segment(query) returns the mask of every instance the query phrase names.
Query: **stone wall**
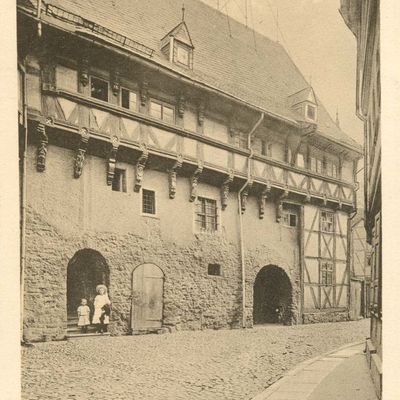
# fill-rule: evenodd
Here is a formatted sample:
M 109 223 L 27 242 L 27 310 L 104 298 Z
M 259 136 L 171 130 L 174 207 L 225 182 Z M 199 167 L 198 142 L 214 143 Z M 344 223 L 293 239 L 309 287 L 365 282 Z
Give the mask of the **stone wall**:
M 341 322 L 350 320 L 349 316 L 349 312 L 346 310 L 336 311 L 332 311 L 328 310 L 326 311 L 308 312 L 303 314 L 303 323 L 306 324 L 312 323 L 333 322 Z
M 67 324 L 66 284 L 68 263 L 78 250 L 89 249 L 97 250 L 105 259 L 110 270 L 110 296 L 113 306 L 110 330 L 113 334 L 124 334 L 130 332 L 132 283 L 132 272 L 139 264 L 150 263 L 157 265 L 164 273 L 163 323 L 172 329 L 228 328 L 242 326 L 242 277 L 239 238 L 239 226 L 237 193 L 229 193 L 227 209 L 220 211 L 220 188 L 201 183 L 198 188 L 198 195 L 216 200 L 219 208 L 219 227 L 217 232 L 210 234 L 197 232 L 194 216 L 195 204 L 189 201 L 189 178 L 178 177 L 175 200 L 169 198 L 167 173 L 145 169 L 143 187 L 156 191 L 156 215 L 149 217 L 141 213 L 141 194 L 133 191 L 134 165 L 117 163 L 118 167 L 125 168 L 127 177 L 127 193 L 115 192 L 106 183 L 106 163 L 104 159 L 87 155 L 82 176 L 78 179 L 73 178 L 74 151 L 49 145 L 45 172 L 37 173 L 35 166 L 36 147 L 29 145 L 27 161 L 27 199 L 24 334 L 28 340 L 59 339 L 65 337 Z M 293 300 L 292 313 L 294 323 L 300 322 L 301 295 L 300 290 L 299 231 L 276 223 L 276 207 L 273 201 L 266 202 L 264 219 L 259 219 L 257 199 L 249 196 L 247 208 L 243 216 L 243 227 L 246 267 L 245 314 L 246 326 L 253 326 L 253 286 L 257 273 L 265 266 L 272 265 L 282 268 L 291 280 Z M 208 263 L 219 263 L 222 268 L 222 276 L 207 275 Z

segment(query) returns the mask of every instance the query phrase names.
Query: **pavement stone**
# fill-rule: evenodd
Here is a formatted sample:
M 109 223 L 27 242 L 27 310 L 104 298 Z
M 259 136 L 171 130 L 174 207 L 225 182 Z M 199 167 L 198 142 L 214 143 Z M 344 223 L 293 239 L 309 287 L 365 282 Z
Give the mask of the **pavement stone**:
M 290 326 L 263 326 L 242 330 L 222 330 L 184 331 L 163 335 L 154 335 L 85 338 L 71 341 L 39 343 L 31 348 L 22 348 L 22 400 L 63 400 L 67 399 L 88 400 L 155 400 L 159 399 L 168 400 L 245 400 L 251 399 L 278 380 L 300 363 L 351 342 L 363 340 L 368 334 L 369 320 L 351 322 Z M 287 391 L 287 399 L 291 400 L 293 392 Z M 305 394 L 308 381 L 303 384 Z M 316 370 L 315 375 L 322 373 Z

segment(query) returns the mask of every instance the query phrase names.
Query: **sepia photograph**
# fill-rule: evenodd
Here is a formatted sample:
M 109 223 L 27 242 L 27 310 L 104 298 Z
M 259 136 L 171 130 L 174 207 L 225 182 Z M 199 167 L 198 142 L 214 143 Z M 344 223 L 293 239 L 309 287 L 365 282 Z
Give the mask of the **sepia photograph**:
M 382 301 L 381 43 L 380 0 L 15 0 L 15 14 L 17 133 L 15 214 L 17 218 L 18 295 L 20 304 L 4 306 L 18 315 L 19 394 L 5 400 L 152 400 L 157 399 L 180 400 L 391 400 L 382 394 Z

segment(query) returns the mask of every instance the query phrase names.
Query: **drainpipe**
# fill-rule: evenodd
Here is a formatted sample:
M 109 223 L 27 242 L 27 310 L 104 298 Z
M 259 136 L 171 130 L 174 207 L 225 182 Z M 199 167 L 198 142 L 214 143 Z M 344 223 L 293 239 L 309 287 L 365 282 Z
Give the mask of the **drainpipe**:
M 42 35 L 42 24 L 40 19 L 41 17 L 41 12 L 42 0 L 37 0 L 37 10 L 38 26 L 37 25 L 38 31 L 38 37 L 40 38 Z
M 251 130 L 248 135 L 248 149 L 250 150 L 250 154 L 248 158 L 247 173 L 247 180 L 241 188 L 238 193 L 238 202 L 239 222 L 240 244 L 241 264 L 242 286 L 242 328 L 246 328 L 246 323 L 245 308 L 246 304 L 245 297 L 246 293 L 245 288 L 245 263 L 244 244 L 243 229 L 242 206 L 241 195 L 244 190 L 251 180 L 251 168 L 250 161 L 254 154 L 251 144 L 251 139 L 254 133 L 257 129 L 264 119 L 265 114 L 262 112 L 259 119 Z

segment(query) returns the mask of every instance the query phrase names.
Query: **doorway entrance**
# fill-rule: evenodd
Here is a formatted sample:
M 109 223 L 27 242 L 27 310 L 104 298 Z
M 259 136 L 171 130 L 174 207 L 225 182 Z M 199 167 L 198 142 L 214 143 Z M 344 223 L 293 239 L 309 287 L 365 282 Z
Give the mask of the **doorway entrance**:
M 269 265 L 262 268 L 257 275 L 254 283 L 253 294 L 253 320 L 254 324 L 276 323 L 281 324 L 290 325 L 292 321 L 291 309 L 292 301 L 292 288 L 289 278 L 284 270 L 276 266 Z
M 105 259 L 99 252 L 91 249 L 83 249 L 76 252 L 68 264 L 67 273 L 67 308 L 68 320 L 77 318 L 77 308 L 79 307 L 81 299 L 85 298 L 91 310 L 91 315 L 94 313 L 93 304 L 96 293 L 96 285 L 103 284 L 109 288 L 110 279 L 109 278 L 109 268 Z
M 132 274 L 132 291 L 131 326 L 132 332 L 137 333 L 141 331 L 148 331 L 155 330 L 162 327 L 163 311 L 163 301 L 164 279 L 163 271 L 157 266 L 153 264 L 143 264 L 135 268 Z

